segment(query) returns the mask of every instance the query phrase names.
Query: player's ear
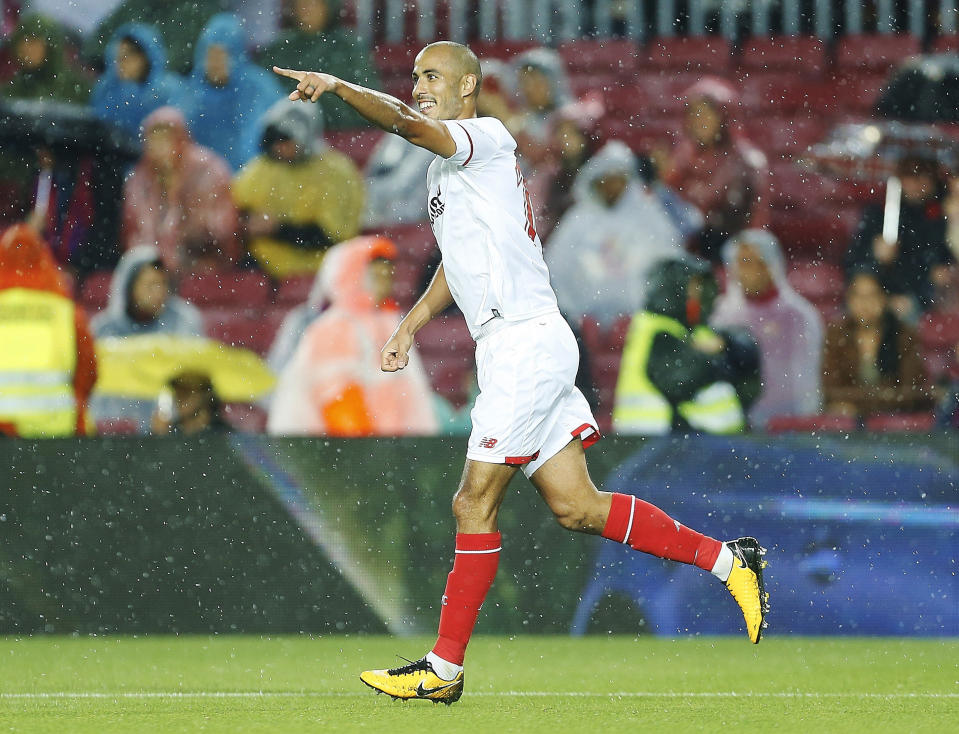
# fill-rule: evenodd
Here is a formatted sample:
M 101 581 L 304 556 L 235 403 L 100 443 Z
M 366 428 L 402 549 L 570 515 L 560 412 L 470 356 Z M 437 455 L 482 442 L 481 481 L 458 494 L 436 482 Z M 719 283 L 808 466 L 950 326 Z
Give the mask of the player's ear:
M 461 94 L 464 98 L 473 94 L 476 89 L 477 83 L 477 77 L 473 74 L 465 74 L 461 80 Z

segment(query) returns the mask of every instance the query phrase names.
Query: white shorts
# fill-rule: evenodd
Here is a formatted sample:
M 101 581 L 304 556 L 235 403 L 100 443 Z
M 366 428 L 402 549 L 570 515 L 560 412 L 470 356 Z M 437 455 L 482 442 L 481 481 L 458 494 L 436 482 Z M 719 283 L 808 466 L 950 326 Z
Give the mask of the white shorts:
M 466 457 L 476 461 L 521 465 L 527 478 L 576 437 L 582 438 L 585 447 L 600 439 L 596 421 L 585 398 L 574 383 L 578 367 L 578 349 L 572 331 L 558 312 L 513 323 L 507 323 L 477 341 L 476 358 L 479 393 L 471 413 L 472 427 Z

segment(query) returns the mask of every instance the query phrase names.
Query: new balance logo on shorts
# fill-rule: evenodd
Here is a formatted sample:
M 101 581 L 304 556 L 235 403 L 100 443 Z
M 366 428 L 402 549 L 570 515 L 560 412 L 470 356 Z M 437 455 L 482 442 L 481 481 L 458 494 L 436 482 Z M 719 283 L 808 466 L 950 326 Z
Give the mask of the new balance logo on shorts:
M 494 438 L 485 437 L 479 441 L 479 446 L 483 448 L 490 449 L 494 448 L 498 441 L 498 439 Z

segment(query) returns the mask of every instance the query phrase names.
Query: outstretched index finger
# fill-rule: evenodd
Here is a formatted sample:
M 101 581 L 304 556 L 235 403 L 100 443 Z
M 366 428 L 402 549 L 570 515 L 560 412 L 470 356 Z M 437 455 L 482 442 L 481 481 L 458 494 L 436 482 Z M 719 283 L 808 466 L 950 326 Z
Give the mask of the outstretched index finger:
M 283 68 L 274 65 L 272 69 L 276 74 L 299 81 L 301 81 L 307 76 L 307 72 Z

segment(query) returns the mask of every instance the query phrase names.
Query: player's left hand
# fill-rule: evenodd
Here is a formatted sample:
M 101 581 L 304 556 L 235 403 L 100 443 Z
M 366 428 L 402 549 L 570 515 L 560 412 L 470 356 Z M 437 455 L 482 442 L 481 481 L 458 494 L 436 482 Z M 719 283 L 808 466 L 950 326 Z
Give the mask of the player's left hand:
M 301 100 L 305 101 L 316 102 L 322 94 L 332 89 L 337 79 L 331 75 L 318 72 L 311 72 L 289 69 L 273 66 L 273 71 L 279 75 L 298 81 L 296 90 L 289 95 L 289 99 L 293 101 Z
M 400 331 L 391 337 L 381 351 L 381 370 L 387 372 L 394 372 L 402 369 L 406 367 L 409 361 L 409 352 L 412 347 L 412 338 Z

